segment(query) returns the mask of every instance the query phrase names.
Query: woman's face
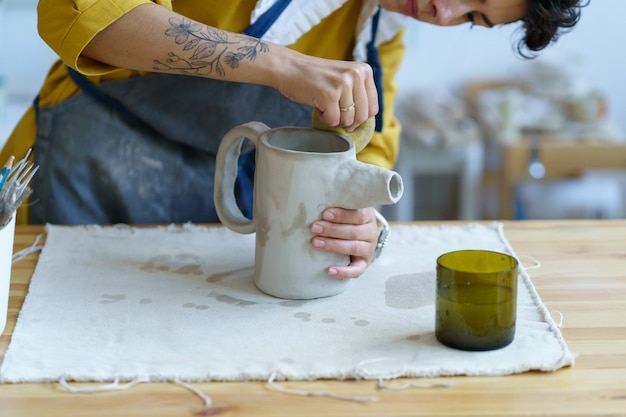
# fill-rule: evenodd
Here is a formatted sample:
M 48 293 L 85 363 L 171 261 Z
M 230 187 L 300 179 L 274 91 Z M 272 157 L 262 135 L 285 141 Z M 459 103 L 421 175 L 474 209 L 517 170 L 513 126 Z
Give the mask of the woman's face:
M 527 14 L 529 0 L 378 0 L 382 7 L 386 10 L 403 14 L 423 22 L 441 26 L 452 26 L 468 22 L 482 26 L 491 27 L 520 20 Z

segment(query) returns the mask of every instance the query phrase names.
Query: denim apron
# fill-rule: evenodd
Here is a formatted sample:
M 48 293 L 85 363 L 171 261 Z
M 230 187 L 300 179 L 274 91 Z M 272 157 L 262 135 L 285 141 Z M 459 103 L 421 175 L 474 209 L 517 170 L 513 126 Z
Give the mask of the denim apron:
M 33 181 L 31 223 L 76 224 L 105 224 L 214 223 L 219 222 L 213 202 L 215 159 L 219 143 L 226 132 L 237 125 L 251 121 L 260 121 L 271 127 L 290 126 L 310 126 L 312 108 L 289 100 L 272 88 L 256 85 L 169 74 L 155 74 L 123 80 L 92 84 L 80 74 L 68 68 L 73 79 L 84 91 L 59 104 L 36 109 L 38 129 L 34 149 L 35 163 L 41 166 Z M 251 216 L 254 155 L 253 149 L 241 157 L 238 178 L 239 203 L 244 215 Z M 257 37 L 262 36 L 290 0 L 279 0 L 244 33 Z

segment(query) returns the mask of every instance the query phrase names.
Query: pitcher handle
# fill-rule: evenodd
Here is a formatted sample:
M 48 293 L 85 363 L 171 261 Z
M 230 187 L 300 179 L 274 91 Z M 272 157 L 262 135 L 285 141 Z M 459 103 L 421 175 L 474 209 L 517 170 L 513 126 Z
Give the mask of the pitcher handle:
M 255 232 L 256 226 L 254 219 L 246 218 L 237 204 L 235 196 L 235 185 L 237 177 L 239 156 L 241 152 L 241 146 L 246 138 L 254 143 L 258 151 L 259 147 L 260 135 L 270 128 L 263 123 L 255 121 L 240 125 L 233 128 L 225 135 L 221 141 L 217 152 L 214 191 L 214 203 L 220 221 L 228 228 L 238 233 L 247 234 Z

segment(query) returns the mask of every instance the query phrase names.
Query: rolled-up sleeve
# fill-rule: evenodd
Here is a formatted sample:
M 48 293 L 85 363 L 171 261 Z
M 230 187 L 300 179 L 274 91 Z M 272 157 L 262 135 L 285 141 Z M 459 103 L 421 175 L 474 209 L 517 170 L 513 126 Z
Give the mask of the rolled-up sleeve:
M 97 75 L 113 71 L 115 68 L 89 59 L 81 56 L 82 51 L 95 35 L 114 22 L 126 13 L 138 6 L 147 3 L 156 3 L 171 9 L 171 0 L 40 0 L 38 4 L 38 31 L 40 36 L 59 56 L 65 64 L 89 75 Z

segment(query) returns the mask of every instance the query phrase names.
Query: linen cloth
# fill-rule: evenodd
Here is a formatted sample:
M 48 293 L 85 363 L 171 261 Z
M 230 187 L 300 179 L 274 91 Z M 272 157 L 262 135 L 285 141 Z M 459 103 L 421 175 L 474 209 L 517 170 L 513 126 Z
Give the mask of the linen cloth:
M 344 293 L 328 298 L 300 301 L 278 299 L 261 293 L 253 284 L 254 235 L 239 235 L 225 228 L 190 225 L 137 228 L 126 226 L 46 226 L 47 238 L 0 372 L 1 382 L 82 381 L 141 380 L 159 381 L 266 380 L 272 376 L 291 380 L 412 377 L 428 377 L 454 375 L 503 375 L 533 370 L 550 371 L 573 364 L 573 357 L 553 319 L 539 298 L 525 269 L 520 266 L 517 330 L 513 344 L 499 350 L 480 352 L 457 351 L 440 344 L 434 336 L 435 268 L 438 255 L 458 249 L 486 249 L 515 254 L 506 239 L 500 222 L 487 225 L 478 224 L 430 226 L 394 225 L 388 247 L 362 277 L 351 282 Z

